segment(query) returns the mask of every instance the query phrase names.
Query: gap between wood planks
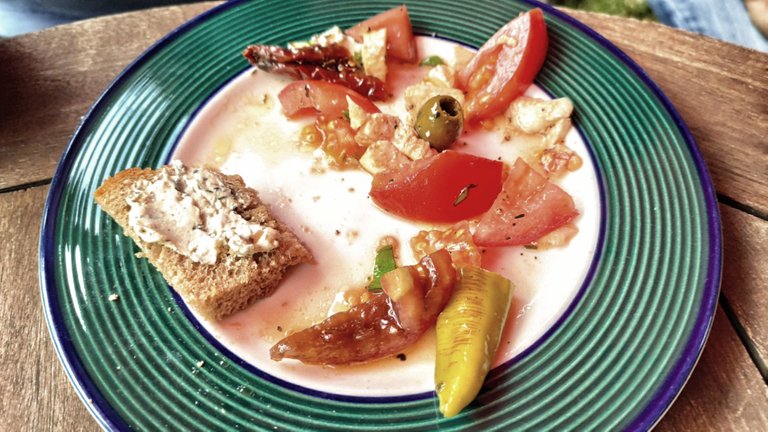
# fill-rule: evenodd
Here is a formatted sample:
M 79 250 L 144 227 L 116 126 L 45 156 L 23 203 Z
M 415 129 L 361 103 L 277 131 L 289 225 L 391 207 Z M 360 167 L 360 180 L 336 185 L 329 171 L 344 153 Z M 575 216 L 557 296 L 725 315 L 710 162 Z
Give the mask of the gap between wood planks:
M 721 290 L 719 298 L 719 303 L 728 319 L 733 327 L 751 359 L 757 368 L 767 386 L 768 384 L 768 366 L 760 356 L 756 348 L 754 343 L 748 335 L 746 330 L 738 318 L 725 294 Z

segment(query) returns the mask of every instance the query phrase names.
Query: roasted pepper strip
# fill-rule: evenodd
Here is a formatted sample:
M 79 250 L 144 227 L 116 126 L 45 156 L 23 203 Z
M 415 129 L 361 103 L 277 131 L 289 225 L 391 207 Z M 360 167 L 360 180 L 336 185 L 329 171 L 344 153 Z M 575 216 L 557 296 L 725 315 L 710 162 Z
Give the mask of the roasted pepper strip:
M 397 268 L 382 277 L 383 294 L 373 295 L 371 300 L 334 315 L 311 327 L 294 333 L 281 340 L 270 349 L 271 360 L 280 361 L 285 358 L 295 359 L 307 364 L 334 366 L 368 362 L 399 353 L 420 338 L 424 332 L 432 326 L 449 298 L 457 277 L 448 252 L 442 249 L 424 258 L 416 265 Z
M 438 318 L 436 326 L 437 340 L 437 354 L 435 374 L 436 391 L 439 398 L 439 408 L 445 417 L 451 417 L 457 414 L 476 397 L 491 366 L 498 347 L 512 298 L 512 283 L 500 275 L 475 267 L 462 267 L 460 271 L 460 278 L 448 303 Z

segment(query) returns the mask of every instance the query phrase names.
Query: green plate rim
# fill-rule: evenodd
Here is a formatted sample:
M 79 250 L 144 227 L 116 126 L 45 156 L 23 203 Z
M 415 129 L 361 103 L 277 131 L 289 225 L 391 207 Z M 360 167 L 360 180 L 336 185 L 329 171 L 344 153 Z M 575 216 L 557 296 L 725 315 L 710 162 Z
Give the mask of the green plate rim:
M 54 176 L 47 201 L 41 226 L 40 259 L 40 283 L 47 323 L 58 355 L 69 378 L 93 415 L 103 427 L 116 430 L 128 429 L 118 413 L 114 411 L 90 380 L 66 334 L 57 305 L 58 300 L 55 290 L 54 236 L 62 189 L 66 182 L 66 176 L 81 143 L 80 137 L 101 111 L 107 110 L 112 92 L 148 59 L 179 36 L 215 15 L 246 2 L 246 0 L 237 0 L 222 4 L 194 18 L 176 29 L 150 47 L 121 73 L 104 92 L 83 119 L 64 153 Z M 627 66 L 654 93 L 673 120 L 687 146 L 696 169 L 705 201 L 710 248 L 702 302 L 694 329 L 687 341 L 683 352 L 653 399 L 629 425 L 627 429 L 647 429 L 654 425 L 670 405 L 685 383 L 701 353 L 713 319 L 719 292 L 722 257 L 722 243 L 720 229 L 720 221 L 715 192 L 702 157 L 689 130 L 668 99 L 639 66 L 613 44 L 580 22 L 548 5 L 529 0 L 519 0 L 520 3 L 542 8 L 546 13 L 567 23 L 601 45 Z

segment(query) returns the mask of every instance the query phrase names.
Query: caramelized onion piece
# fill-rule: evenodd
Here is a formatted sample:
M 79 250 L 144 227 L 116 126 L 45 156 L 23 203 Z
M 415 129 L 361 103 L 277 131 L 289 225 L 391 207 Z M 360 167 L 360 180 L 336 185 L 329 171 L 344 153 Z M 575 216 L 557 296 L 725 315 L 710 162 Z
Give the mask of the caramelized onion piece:
M 278 342 L 269 350 L 272 360 L 279 361 L 285 358 L 296 359 L 306 364 L 323 365 L 344 365 L 368 362 L 399 353 L 417 340 L 434 323 L 450 297 L 457 275 L 447 251 L 441 250 L 423 258 L 418 265 L 398 268 L 384 275 L 381 280 L 385 294 L 376 295 L 372 300 L 333 315 L 320 323 L 292 334 Z

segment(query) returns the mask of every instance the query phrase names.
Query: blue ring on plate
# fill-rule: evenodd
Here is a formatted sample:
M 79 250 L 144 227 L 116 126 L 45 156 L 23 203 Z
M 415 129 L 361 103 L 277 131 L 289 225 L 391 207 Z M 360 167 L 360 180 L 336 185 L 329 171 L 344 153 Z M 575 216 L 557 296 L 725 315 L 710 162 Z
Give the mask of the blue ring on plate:
M 98 98 L 78 127 L 64 152 L 54 175 L 46 202 L 41 225 L 39 262 L 41 292 L 47 324 L 57 354 L 78 395 L 101 426 L 111 430 L 129 430 L 129 427 L 107 402 L 85 371 L 63 325 L 58 303 L 58 297 L 55 289 L 53 241 L 56 225 L 55 216 L 58 211 L 64 182 L 63 177 L 69 170 L 77 148 L 76 142 L 80 134 L 95 118 L 95 113 L 104 109 L 108 103 L 107 99 L 122 82 L 154 54 L 182 34 L 215 15 L 223 12 L 248 0 L 232 0 L 206 11 L 175 29 L 152 45 L 124 69 Z M 539 7 L 547 13 L 564 21 L 596 41 L 628 66 L 660 100 L 680 131 L 693 158 L 702 186 L 708 218 L 708 232 L 711 242 L 707 273 L 701 307 L 692 333 L 684 348 L 680 358 L 671 369 L 663 384 L 648 404 L 630 423 L 628 430 L 650 429 L 669 408 L 689 377 L 702 351 L 713 321 L 720 285 L 722 261 L 722 243 L 719 212 L 713 185 L 702 156 L 690 131 L 668 99 L 642 68 L 612 43 L 584 24 L 549 5 L 533 0 L 520 0 L 534 7 Z

